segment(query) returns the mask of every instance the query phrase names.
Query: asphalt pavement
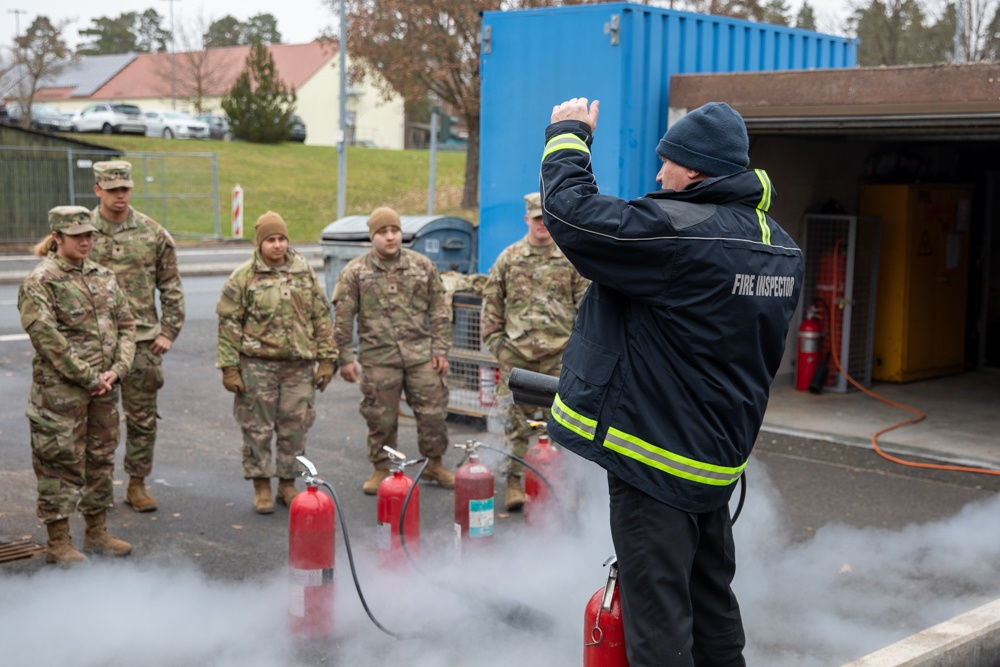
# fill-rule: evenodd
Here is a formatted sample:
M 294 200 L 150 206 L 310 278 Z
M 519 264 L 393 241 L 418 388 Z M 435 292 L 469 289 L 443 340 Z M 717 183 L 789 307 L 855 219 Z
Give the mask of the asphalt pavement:
M 150 488 L 161 509 L 140 515 L 121 503 L 126 480 L 117 461 L 115 506 L 108 517 L 110 530 L 135 546 L 129 558 L 61 571 L 38 558 L 0 564 L 0 663 L 58 665 L 381 665 L 385 664 L 507 666 L 517 661 L 565 667 L 582 663 L 581 619 L 587 599 L 605 583 L 604 559 L 613 551 L 607 526 L 607 486 L 600 470 L 567 454 L 562 528 L 539 534 L 524 525 L 523 515 L 502 512 L 502 484 L 497 484 L 494 552 L 460 558 L 454 546 L 453 494 L 430 483 L 420 483 L 419 506 L 422 533 L 416 565 L 389 572 L 378 565 L 375 498 L 361 494 L 360 485 L 368 475 L 357 387 L 337 379 L 317 400 L 317 416 L 306 453 L 337 491 L 365 601 L 381 628 L 369 619 L 354 587 L 343 531 L 338 525 L 335 636 L 315 642 L 294 641 L 286 632 L 288 531 L 287 509 L 265 517 L 252 512 L 252 484 L 241 476 L 240 435 L 215 362 L 215 305 L 226 270 L 208 276 L 184 272 L 189 321 L 165 361 L 166 384 L 160 395 L 160 434 Z M 782 434 L 761 435 L 748 470 L 746 501 L 736 528 L 739 568 L 735 584 L 748 630 L 748 664 L 773 666 L 839 665 L 1000 595 L 1000 531 L 996 531 L 1000 478 L 900 468 L 862 448 Z M 45 532 L 34 516 L 35 489 L 24 410 L 30 379 L 31 347 L 16 324 L 16 284 L 0 286 L 0 542 L 28 538 L 44 544 Z M 502 436 L 456 418 L 448 423 L 453 443 L 476 439 L 502 448 Z M 414 421 L 401 419 L 399 448 L 416 457 Z M 460 463 L 461 451 L 453 447 L 444 460 L 451 469 Z M 69 634 L 67 642 L 51 642 L 51 627 Z M 82 540 L 82 521 L 72 521 L 74 539 Z M 499 460 L 483 455 L 495 470 Z

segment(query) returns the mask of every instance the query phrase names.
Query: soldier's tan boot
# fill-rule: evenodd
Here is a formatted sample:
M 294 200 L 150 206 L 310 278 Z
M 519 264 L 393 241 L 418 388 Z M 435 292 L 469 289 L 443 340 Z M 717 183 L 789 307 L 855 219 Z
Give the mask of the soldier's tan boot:
M 277 497 L 277 501 L 286 506 L 290 506 L 292 502 L 298 493 L 295 487 L 295 483 L 294 479 L 286 479 L 282 478 L 279 482 L 276 495 Z
M 453 489 L 455 485 L 455 479 L 454 474 L 447 469 L 443 464 L 440 457 L 431 457 L 429 462 L 423 473 L 423 478 L 437 481 L 440 486 L 446 489 Z
M 388 468 L 376 466 L 371 475 L 363 484 L 363 492 L 367 495 L 376 495 L 379 486 L 383 480 L 390 476 L 391 472 Z
M 254 497 L 253 501 L 254 511 L 259 514 L 270 514 L 274 512 L 274 503 L 272 493 L 270 478 L 254 478 Z
M 506 510 L 510 512 L 516 511 L 520 511 L 523 506 L 525 499 L 524 493 L 522 487 L 522 477 L 515 475 L 508 475 L 506 481 L 505 498 L 504 505 Z
M 131 475 L 124 502 L 132 507 L 136 512 L 148 512 L 157 510 L 158 506 L 155 500 L 149 495 L 144 483 L 144 478 Z
M 46 549 L 46 563 L 56 564 L 62 567 L 68 567 L 88 560 L 84 554 L 74 548 L 70 536 L 68 519 L 62 519 L 47 524 L 48 538 Z
M 102 511 L 92 515 L 85 515 L 86 529 L 84 543 L 84 550 L 98 554 L 119 557 L 127 556 L 132 550 L 131 544 L 115 537 L 108 533 L 106 527 L 106 513 Z

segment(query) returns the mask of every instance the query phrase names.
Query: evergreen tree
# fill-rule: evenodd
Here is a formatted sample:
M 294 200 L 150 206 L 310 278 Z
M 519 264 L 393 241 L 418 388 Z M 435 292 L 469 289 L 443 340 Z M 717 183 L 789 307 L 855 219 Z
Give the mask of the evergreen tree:
M 203 42 L 206 49 L 242 45 L 242 34 L 243 26 L 236 18 L 231 15 L 226 15 L 210 24 L 203 36 Z
M 797 15 L 795 21 L 795 27 L 808 30 L 817 30 L 816 19 L 814 11 L 811 5 L 807 2 L 803 2 Z
M 234 137 L 257 143 L 276 143 L 286 140 L 289 135 L 289 119 L 294 110 L 296 95 L 294 90 L 289 91 L 278 76 L 273 56 L 263 44 L 256 42 L 252 46 L 245 62 L 245 68 L 238 77 L 229 93 L 221 103 L 222 110 L 229 116 Z
M 262 13 L 251 17 L 242 25 L 243 31 L 243 44 L 251 44 L 255 41 L 259 41 L 264 44 L 277 44 L 281 43 L 281 35 L 277 28 L 277 20 L 271 13 Z
M 91 20 L 92 26 L 78 31 L 81 38 L 91 38 L 90 42 L 84 44 L 77 49 L 77 54 L 84 55 L 122 54 L 138 52 L 138 39 L 133 29 L 137 16 L 135 12 L 126 12 L 115 18 L 103 16 Z

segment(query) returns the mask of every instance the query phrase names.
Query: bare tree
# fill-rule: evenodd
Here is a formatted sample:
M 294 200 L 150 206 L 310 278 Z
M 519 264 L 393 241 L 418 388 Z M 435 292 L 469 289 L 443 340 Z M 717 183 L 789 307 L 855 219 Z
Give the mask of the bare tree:
M 346 0 L 348 52 L 354 60 L 356 76 L 360 79 L 378 73 L 377 82 L 386 98 L 398 93 L 409 103 L 417 103 L 428 95 L 455 110 L 468 128 L 466 169 L 461 207 L 471 209 L 478 205 L 480 91 L 479 54 L 479 35 L 482 11 L 501 10 L 580 3 L 570 0 L 439 0 L 433 3 L 408 0 Z M 326 0 L 333 10 L 337 10 L 339 0 Z
M 15 38 L 12 53 L 12 76 L 16 77 L 15 87 L 17 100 L 21 110 L 21 125 L 29 128 L 31 120 L 31 110 L 37 90 L 44 79 L 58 75 L 71 63 L 71 51 L 61 36 L 67 22 L 52 23 L 48 17 L 39 15 L 35 18 L 24 34 Z
M 201 41 L 212 21 L 200 15 L 193 25 L 181 31 L 181 43 L 185 52 L 178 54 L 178 79 L 180 96 L 191 103 L 196 113 L 203 113 L 207 111 L 205 104 L 205 97 L 218 96 L 220 91 L 228 81 L 226 77 L 226 67 L 218 51 L 213 49 L 203 48 Z

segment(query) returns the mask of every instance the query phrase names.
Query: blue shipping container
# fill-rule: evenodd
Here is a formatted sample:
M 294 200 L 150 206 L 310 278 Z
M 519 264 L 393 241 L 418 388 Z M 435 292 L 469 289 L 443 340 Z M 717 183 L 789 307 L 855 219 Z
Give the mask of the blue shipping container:
M 544 136 L 553 106 L 574 96 L 602 101 L 595 141 L 593 168 L 603 193 L 630 199 L 660 188 L 654 178 L 660 166 L 654 148 L 666 129 L 670 76 L 676 74 L 855 67 L 857 60 L 857 40 L 798 29 L 626 3 L 611 3 L 484 13 L 482 23 L 479 266 L 485 273 L 505 247 L 525 234 L 523 195 L 538 189 L 538 171 Z

